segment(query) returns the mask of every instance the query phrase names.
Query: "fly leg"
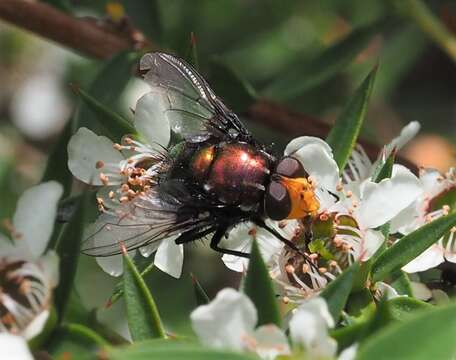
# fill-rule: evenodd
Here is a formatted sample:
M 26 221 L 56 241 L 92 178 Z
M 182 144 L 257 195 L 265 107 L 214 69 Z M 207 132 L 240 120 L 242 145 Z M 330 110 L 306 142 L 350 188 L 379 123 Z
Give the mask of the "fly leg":
M 227 226 L 223 226 L 218 228 L 212 238 L 210 243 L 210 247 L 214 250 L 224 254 L 228 254 L 232 255 L 246 258 L 250 258 L 250 254 L 248 253 L 243 252 L 234 250 L 226 249 L 219 246 L 219 244 L 226 232 L 228 228 Z
M 279 232 L 272 228 L 267 225 L 266 224 L 262 219 L 254 219 L 255 224 L 260 227 L 263 228 L 269 232 L 280 240 L 297 253 L 304 257 L 309 263 L 310 265 L 311 266 L 318 270 L 317 266 L 314 263 L 307 253 L 304 252 L 296 246 L 296 244 L 282 236 Z
M 201 231 L 201 230 L 202 229 L 198 228 L 196 229 L 190 230 L 181 234 L 176 240 L 175 238 L 175 242 L 177 245 L 191 242 L 201 238 L 214 232 L 214 228 L 209 228 Z

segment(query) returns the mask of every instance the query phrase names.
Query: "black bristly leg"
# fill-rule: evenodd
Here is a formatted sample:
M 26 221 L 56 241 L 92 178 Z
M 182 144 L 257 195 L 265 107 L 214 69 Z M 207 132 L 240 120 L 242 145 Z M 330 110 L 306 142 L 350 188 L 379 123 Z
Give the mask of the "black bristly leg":
M 309 256 L 309 255 L 304 252 L 300 249 L 291 241 L 282 236 L 281 234 L 274 229 L 268 226 L 263 220 L 259 219 L 255 219 L 254 221 L 256 225 L 263 228 L 268 231 L 273 235 L 283 242 L 289 247 L 305 258 L 305 259 L 309 261 L 309 264 L 313 267 L 318 270 L 318 267 L 317 267 Z
M 226 232 L 228 228 L 228 227 L 223 226 L 218 228 L 212 238 L 210 243 L 210 247 L 214 250 L 224 254 L 227 254 L 246 258 L 250 258 L 250 254 L 234 250 L 227 249 L 219 247 L 219 244 Z
M 209 228 L 201 231 L 201 229 L 196 229 L 188 231 L 182 234 L 176 239 L 175 240 L 176 245 L 188 243 L 201 238 L 214 232 L 214 228 Z

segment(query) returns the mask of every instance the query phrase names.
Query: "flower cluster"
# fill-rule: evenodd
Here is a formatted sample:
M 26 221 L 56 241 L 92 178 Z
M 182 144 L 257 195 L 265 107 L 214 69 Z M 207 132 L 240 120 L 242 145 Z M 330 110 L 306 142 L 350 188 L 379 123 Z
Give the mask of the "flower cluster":
M 9 227 L 11 239 L 0 236 L 0 342 L 5 344 L 0 347 L 0 358 L 31 358 L 24 340 L 32 339 L 40 334 L 51 315 L 52 297 L 53 290 L 58 282 L 58 258 L 54 251 L 45 251 L 53 229 L 58 202 L 63 192 L 62 186 L 55 182 L 48 182 L 31 188 L 25 192 L 19 200 L 15 214 Z
M 322 359 L 333 358 L 337 352 L 337 342 L 329 336 L 328 330 L 335 325 L 334 320 L 329 312 L 325 301 L 321 298 L 315 298 L 308 301 L 293 310 L 288 326 L 290 331 L 291 344 L 283 330 L 271 323 L 256 327 L 258 319 L 257 311 L 253 303 L 246 295 L 231 288 L 227 288 L 220 291 L 211 303 L 199 307 L 191 313 L 192 327 L 202 343 L 212 348 L 222 348 L 255 353 L 264 359 L 273 359 L 280 355 L 303 354 L 309 359 Z M 344 360 L 353 359 L 356 352 L 356 345 L 343 351 L 338 358 Z

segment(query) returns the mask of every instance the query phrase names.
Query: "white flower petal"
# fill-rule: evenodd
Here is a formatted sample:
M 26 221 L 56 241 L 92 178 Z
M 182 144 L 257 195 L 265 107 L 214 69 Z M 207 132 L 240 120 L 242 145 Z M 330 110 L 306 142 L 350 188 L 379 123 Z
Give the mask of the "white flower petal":
M 170 139 L 170 125 L 167 119 L 165 112 L 169 107 L 169 101 L 166 96 L 166 92 L 161 91 L 157 89 L 152 88 L 152 91 L 144 95 L 138 100 L 135 111 L 135 126 L 138 132 L 142 135 L 149 145 L 154 145 L 159 144 L 163 146 L 167 146 Z
M 176 245 L 174 237 L 171 237 L 161 242 L 161 243 L 157 250 L 154 261 L 155 266 L 161 270 L 176 278 L 180 277 L 182 271 L 183 261 L 184 252 L 183 245 Z
M 325 323 L 327 327 L 332 328 L 336 325 L 330 313 L 326 301 L 320 297 L 316 297 L 302 303 L 297 309 L 297 312 L 301 311 L 311 313 L 316 316 L 320 319 Z
M 115 277 L 122 275 L 123 271 L 123 262 L 122 255 L 118 254 L 120 255 L 116 255 L 104 257 L 98 257 L 97 256 L 96 261 L 101 268 L 108 274 Z
M 110 176 L 108 180 L 109 185 L 119 184 L 121 179 L 119 164 L 124 158 L 121 153 L 113 148 L 113 143 L 107 138 L 103 136 L 98 136 L 89 129 L 82 127 L 73 135 L 68 144 L 68 166 L 73 175 L 80 180 L 88 184 L 99 185 L 103 185 L 100 179 L 100 173 L 108 173 L 116 174 Z M 100 161 L 105 165 L 100 168 L 96 168 Z
M 38 260 L 39 264 L 41 265 L 46 278 L 51 286 L 54 287 L 58 284 L 59 280 L 59 258 L 56 252 L 52 250 L 50 250 Z
M 382 233 L 379 231 L 368 229 L 365 234 L 363 240 L 364 241 L 363 248 L 363 252 L 360 259 L 361 261 L 365 261 L 369 259 L 380 247 L 383 243 L 385 239 Z
M 258 227 L 254 224 L 250 222 L 245 222 L 235 226 L 230 232 L 228 238 L 224 238 L 220 244 L 221 247 L 247 253 L 250 253 L 253 239 L 256 238 L 259 248 L 265 262 L 268 263 L 273 255 L 281 251 L 283 243 L 268 231 Z M 243 272 L 247 270 L 249 261 L 248 259 L 232 255 L 224 254 L 221 259 L 229 269 L 239 272 Z M 295 230 L 298 225 L 297 220 L 283 221 L 284 227 L 280 227 L 277 221 L 267 220 L 266 224 L 277 231 L 287 239 L 291 239 L 294 235 Z
M 236 350 L 242 350 L 244 346 L 243 339 L 247 336 L 252 336 L 257 320 L 257 312 L 251 300 L 244 294 L 230 288 L 227 288 L 220 291 L 217 295 L 214 300 L 207 305 L 200 306 L 190 314 L 193 329 L 203 344 L 215 348 L 226 348 Z
M 32 320 L 28 326 L 23 330 L 22 335 L 25 339 L 29 340 L 40 334 L 43 330 L 48 319 L 50 314 L 49 310 L 44 310 Z
M 376 287 L 378 294 L 378 298 L 379 300 L 383 298 L 387 300 L 389 300 L 400 296 L 395 289 L 391 286 L 383 282 L 377 282 Z
M 410 284 L 412 291 L 412 296 L 420 300 L 426 301 L 432 298 L 432 293 L 430 289 L 423 283 L 419 282 L 411 281 Z
M 443 176 L 438 170 L 432 169 L 425 169 L 420 175 L 420 180 L 423 186 L 425 194 L 430 197 L 432 197 L 440 193 L 445 187 L 444 182 L 438 180 Z
M 440 246 L 435 244 L 426 250 L 416 258 L 403 267 L 402 270 L 408 273 L 421 272 L 437 266 L 444 261 L 443 250 Z
M 289 325 L 291 338 L 294 344 L 305 348 L 306 354 L 309 354 L 311 358 L 316 357 L 329 358 L 335 356 L 337 349 L 337 342 L 328 336 L 328 327 L 334 327 L 334 321 L 330 314 L 325 301 L 321 298 L 316 297 L 304 302 L 296 311 L 290 321 Z
M 155 241 L 148 245 L 140 247 L 139 250 L 142 256 L 144 257 L 148 257 L 152 254 L 156 252 L 158 248 L 161 244 L 161 241 Z M 169 241 L 166 239 L 162 240 L 165 241 Z
M 33 360 L 33 357 L 30 351 L 24 338 L 19 336 L 6 333 L 0 333 L 0 358 L 3 359 L 26 360 Z
M 312 178 L 316 180 L 318 186 L 334 192 L 339 181 L 339 170 L 337 164 L 333 158 L 331 153 L 327 151 L 326 147 L 319 143 L 313 143 L 304 146 L 296 150 L 292 155 L 292 156 L 300 161 L 306 171 Z
M 54 181 L 50 181 L 31 188 L 25 191 L 18 201 L 16 211 L 13 217 L 13 224 L 15 229 L 20 235 L 17 242 L 27 247 L 32 255 L 37 258 L 43 254 L 53 230 L 57 209 L 58 202 L 63 192 L 62 186 L 58 183 Z
M 365 228 L 375 228 L 387 222 L 397 215 L 401 211 L 415 201 L 422 191 L 418 178 L 414 175 L 406 168 L 400 165 L 394 165 L 391 179 L 383 179 L 379 184 L 368 181 L 364 182 L 361 187 L 361 201 L 357 212 L 360 225 Z
M 415 230 L 419 226 L 418 221 L 419 223 L 419 219 L 418 204 L 419 200 L 416 200 L 411 204 L 396 215 L 390 222 L 390 232 L 394 233 L 398 232 L 405 235 Z
M 288 156 L 294 153 L 300 149 L 305 146 L 312 145 L 317 145 L 322 147 L 324 151 L 328 153 L 332 158 L 332 150 L 330 146 L 325 141 L 321 139 L 316 137 L 306 136 L 302 136 L 294 139 L 289 142 L 286 147 L 284 151 L 284 155 Z
M 356 356 L 357 352 L 358 344 L 355 344 L 343 350 L 338 357 L 337 360 L 354 360 Z
M 284 332 L 275 325 L 263 325 L 256 329 L 253 336 L 255 341 L 248 342 L 246 348 L 253 352 L 255 352 L 263 359 L 273 360 L 279 355 L 286 355 L 290 354 L 290 349 L 287 338 Z
M 418 121 L 412 121 L 404 127 L 401 131 L 400 135 L 392 140 L 387 146 L 386 144 L 385 158 L 387 158 L 390 154 L 393 149 L 399 150 L 405 145 L 413 138 L 414 138 L 419 131 L 421 126 Z

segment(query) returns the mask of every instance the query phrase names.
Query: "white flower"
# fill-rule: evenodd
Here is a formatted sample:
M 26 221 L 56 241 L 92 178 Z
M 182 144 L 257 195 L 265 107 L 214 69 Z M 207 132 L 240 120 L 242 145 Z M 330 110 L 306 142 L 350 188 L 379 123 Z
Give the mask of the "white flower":
M 257 353 L 262 359 L 273 359 L 280 355 L 291 355 L 291 349 L 284 331 L 273 325 L 264 325 L 256 328 L 257 320 L 257 312 L 251 300 L 244 294 L 229 288 L 220 291 L 211 303 L 199 307 L 191 313 L 192 326 L 200 341 L 207 346 L 215 348 L 222 348 Z M 337 344 L 335 340 L 329 337 L 328 329 L 334 327 L 334 322 L 323 299 L 315 298 L 304 303 L 293 311 L 289 325 L 290 335 L 294 349 L 299 352 L 305 351 L 306 356 L 310 359 L 325 359 L 335 356 L 337 349 Z
M 299 303 L 317 294 L 332 280 L 337 276 L 354 261 L 366 261 L 375 253 L 385 240 L 383 234 L 377 228 L 386 223 L 408 206 L 420 195 L 421 189 L 418 179 L 411 172 L 401 165 L 394 165 L 391 178 L 375 183 L 368 179 L 363 181 L 359 188 L 353 187 L 352 190 L 339 192 L 341 198 L 338 202 L 334 200 L 326 201 L 322 210 L 313 220 L 312 224 L 313 234 L 313 240 L 307 245 L 310 256 L 306 259 L 301 255 L 286 248 L 272 256 L 269 265 L 271 274 L 285 302 L 291 301 Z
M 381 232 L 377 228 L 391 220 L 414 201 L 422 192 L 418 179 L 406 167 L 399 165 L 394 165 L 391 177 L 376 183 L 368 179 L 362 182 L 359 188 L 353 188 L 345 193 L 345 198 L 328 210 L 328 213 L 336 212 L 335 219 L 335 225 L 336 235 L 333 240 L 336 246 L 340 244 L 345 245 L 352 258 L 356 260 L 365 261 L 373 255 L 385 240 Z
M 379 155 L 376 161 L 373 164 L 362 147 L 358 145 L 354 148 L 342 174 L 342 179 L 345 184 L 351 184 L 355 183 L 358 185 L 363 181 L 371 177 L 381 161 L 385 161 L 390 155 L 393 150 L 398 151 L 410 141 L 420 130 L 420 124 L 416 121 L 412 121 L 402 129 L 400 135 L 392 140 L 389 144 L 385 145 L 384 149 Z
M 295 310 L 289 324 L 290 331 L 290 335 L 294 345 L 302 346 L 311 359 L 323 359 L 332 357 L 336 354 L 337 348 L 337 342 L 329 336 L 328 329 L 334 327 L 334 321 L 330 314 L 325 300 L 317 297 L 306 301 Z
M 28 348 L 26 341 L 22 337 L 15 335 L 7 333 L 0 333 L 0 359 L 23 360 L 32 360 L 34 359 Z
M 20 197 L 13 219 L 12 237 L 13 242 L 5 238 L 0 238 L 0 279 L 4 279 L 1 285 L 0 300 L 2 311 L 0 322 L 0 333 L 6 332 L 24 337 L 26 339 L 31 339 L 41 332 L 49 316 L 53 288 L 58 284 L 58 256 L 53 252 L 49 252 L 43 255 L 52 232 L 58 202 L 63 191 L 62 186 L 55 182 L 47 182 L 29 189 Z
M 208 346 L 216 348 L 224 348 L 239 351 L 248 351 L 255 352 L 265 359 L 273 359 L 280 354 L 289 354 L 290 350 L 286 336 L 279 328 L 274 325 L 266 325 L 255 328 L 258 320 L 255 306 L 247 296 L 231 288 L 227 288 L 220 291 L 215 298 L 210 304 L 201 306 L 194 310 L 191 314 L 192 327 L 202 343 Z
M 287 145 L 284 151 L 284 156 L 292 156 L 300 162 L 307 173 L 312 180 L 318 199 L 320 203 L 327 203 L 327 197 L 331 197 L 327 191 L 336 191 L 337 184 L 339 183 L 339 170 L 337 164 L 333 158 L 332 150 L 327 143 L 316 137 L 303 136 L 294 139 Z M 221 246 L 230 249 L 236 250 L 249 253 L 254 238 L 256 239 L 265 262 L 267 263 L 271 260 L 273 255 L 280 252 L 284 244 L 268 231 L 249 222 L 245 222 L 237 225 L 231 230 L 228 238 L 222 240 Z M 299 221 L 294 219 L 290 220 L 283 220 L 279 222 L 268 219 L 265 221 L 267 226 L 275 230 L 281 235 L 288 240 L 292 240 L 299 235 L 302 229 Z M 224 255 L 222 258 L 226 266 L 232 270 L 241 272 L 247 269 L 248 260 L 231 255 Z
M 423 191 L 422 195 L 408 207 L 399 213 L 391 222 L 391 231 L 400 233 L 405 235 L 410 233 L 429 222 L 447 214 L 455 208 L 454 198 L 456 191 L 456 168 L 451 168 L 446 174 L 442 175 L 437 170 L 427 169 L 420 170 L 420 181 Z M 403 270 L 410 273 L 422 271 L 435 267 L 446 260 L 451 262 L 456 263 L 456 228 L 453 228 L 438 241 L 409 263 L 403 267 Z
M 274 255 L 280 252 L 284 246 L 284 243 L 274 236 L 268 231 L 250 222 L 246 222 L 236 225 L 230 232 L 228 238 L 224 238 L 221 242 L 221 246 L 246 253 L 250 253 L 251 247 L 254 239 L 256 240 L 265 263 L 269 263 Z M 275 230 L 285 238 L 292 240 L 300 229 L 299 221 L 295 220 L 282 221 L 278 222 L 267 219 L 265 222 L 270 227 Z M 249 261 L 248 259 L 232 255 L 224 254 L 222 259 L 226 266 L 233 271 L 244 272 L 247 270 Z
M 150 113 L 160 111 L 156 103 L 162 101 L 163 94 L 157 94 L 150 92 L 138 100 L 135 112 L 135 123 L 136 129 L 145 143 L 134 140 L 128 137 L 124 138 L 122 144 L 114 144 L 107 138 L 103 136 L 98 136 L 88 129 L 81 127 L 68 143 L 68 166 L 75 177 L 84 182 L 95 185 L 104 186 L 99 190 L 97 198 L 102 213 L 92 228 L 98 230 L 108 223 L 118 223 L 127 216 L 131 215 L 132 207 L 139 208 L 138 202 L 151 204 L 155 200 L 148 190 L 155 184 L 158 172 L 163 171 L 164 159 L 160 149 L 168 145 L 170 137 L 170 127 L 168 122 L 162 120 L 162 113 Z M 154 264 L 161 270 L 176 278 L 180 277 L 183 261 L 183 246 L 174 244 L 174 238 L 170 237 L 139 249 L 143 256 L 148 256 L 157 251 Z M 121 276 L 123 267 L 121 254 L 108 257 L 97 257 L 97 261 L 104 271 L 113 276 Z M 116 237 L 120 241 L 128 238 L 127 233 L 131 232 L 132 228 L 119 228 L 115 231 L 97 236 L 94 246 L 102 246 L 110 242 L 112 237 Z M 144 214 L 138 224 L 149 223 L 151 216 Z M 134 224 L 132 219 L 128 225 Z M 171 219 L 161 219 L 166 222 Z M 136 253 L 132 250 L 131 255 Z

